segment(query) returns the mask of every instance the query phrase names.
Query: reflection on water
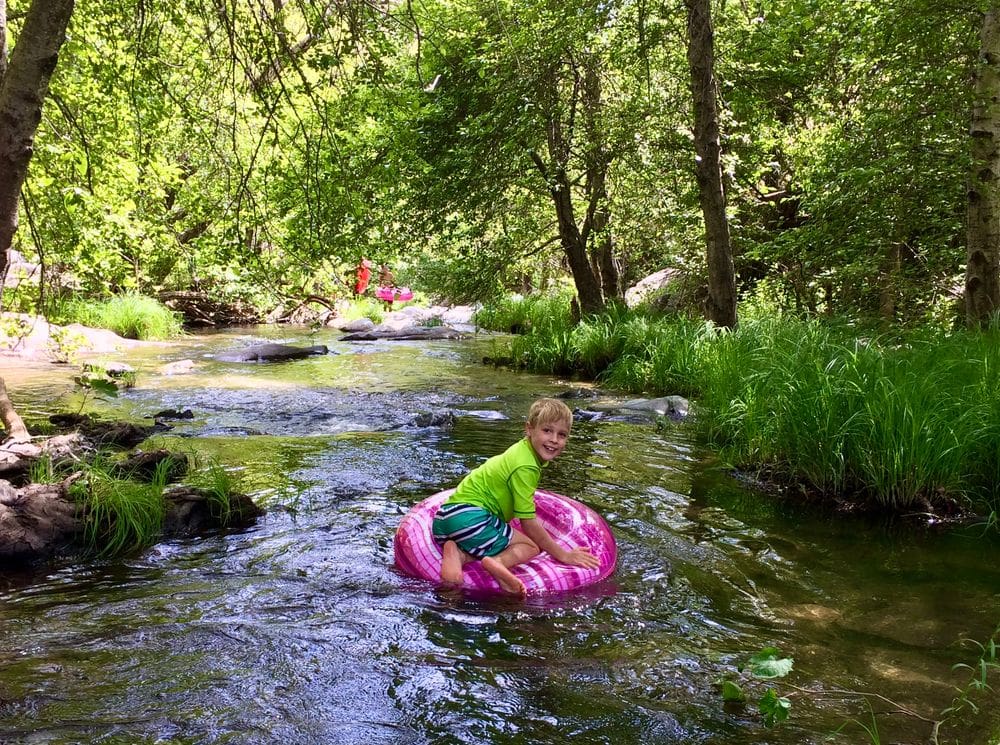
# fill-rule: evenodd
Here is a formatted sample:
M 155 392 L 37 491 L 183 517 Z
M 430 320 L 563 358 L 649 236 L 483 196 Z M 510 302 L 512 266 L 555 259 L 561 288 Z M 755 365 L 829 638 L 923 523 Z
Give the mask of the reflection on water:
M 213 351 L 250 342 L 249 331 L 191 338 L 178 345 L 136 351 L 128 360 L 140 370 L 138 388 L 116 399 L 83 402 L 110 415 L 141 419 L 166 408 L 193 409 L 161 442 L 227 464 L 271 511 L 250 530 L 168 542 L 134 557 L 4 575 L 0 588 L 0 743 L 820 743 L 851 718 L 869 721 L 865 705 L 844 690 L 878 693 L 934 719 L 968 677 L 951 666 L 976 659 L 962 638 L 987 639 L 998 620 L 996 542 L 888 528 L 815 514 L 751 494 L 716 469 L 680 426 L 663 434 L 648 424 L 607 421 L 577 423 L 565 455 L 546 471 L 542 485 L 582 499 L 607 517 L 619 541 L 620 568 L 610 583 L 585 593 L 526 601 L 473 598 L 401 576 L 391 567 L 393 530 L 410 505 L 433 491 L 452 486 L 470 468 L 518 438 L 529 401 L 570 388 L 567 382 L 482 367 L 483 342 L 345 344 L 321 333 L 308 338 L 272 328 L 265 333 L 279 341 L 327 343 L 333 354 L 279 365 L 237 365 L 212 361 Z M 796 660 L 792 676 L 773 685 L 794 700 L 790 722 L 767 731 L 753 710 L 723 707 L 716 681 L 737 671 L 751 653 L 771 644 Z M 79 405 L 64 371 L 42 368 L 21 374 L 11 393 L 26 411 L 42 411 L 54 391 Z M 926 742 L 930 724 L 898 713 L 878 718 L 882 741 Z M 968 743 L 988 740 L 993 712 L 984 712 L 961 733 Z M 452 427 L 419 427 L 413 417 L 443 410 L 457 414 Z M 163 375 L 164 363 L 187 358 L 197 363 L 191 375 Z M 849 724 L 836 742 L 867 742 L 860 728 Z

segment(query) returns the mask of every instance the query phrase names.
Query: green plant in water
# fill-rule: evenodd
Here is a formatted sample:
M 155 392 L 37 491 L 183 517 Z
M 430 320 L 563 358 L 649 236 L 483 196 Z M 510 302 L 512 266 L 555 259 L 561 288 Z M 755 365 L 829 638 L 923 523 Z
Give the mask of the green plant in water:
M 844 723 L 833 732 L 838 735 L 846 727 L 850 724 L 855 724 L 865 731 L 869 741 L 873 745 L 881 745 L 881 740 L 874 710 L 869 700 L 865 699 L 865 704 L 867 707 L 871 721 L 870 725 L 858 719 L 854 718 Z
M 978 650 L 978 659 L 973 664 L 959 663 L 953 666 L 952 670 L 964 670 L 970 673 L 969 681 L 964 687 L 959 689 L 950 706 L 943 711 L 941 721 L 936 723 L 932 737 L 932 743 L 938 743 L 940 727 L 950 720 L 968 719 L 979 714 L 982 708 L 974 699 L 989 696 L 994 690 L 989 681 L 991 676 L 1000 671 L 1000 661 L 998 661 L 998 651 L 997 638 L 1000 634 L 999 625 L 991 637 L 985 644 L 971 639 L 962 640 Z
M 98 556 L 115 556 L 150 546 L 162 531 L 166 510 L 163 494 L 169 464 L 158 463 L 152 482 L 148 484 L 114 478 L 110 473 L 110 463 L 103 458 L 98 458 L 85 468 L 84 478 L 74 483 L 71 492 L 84 511 L 84 538 L 90 552 Z
M 792 671 L 793 664 L 792 658 L 783 657 L 776 647 L 766 647 L 749 658 L 745 671 L 755 678 L 769 680 L 783 677 Z M 792 702 L 786 697 L 780 696 L 774 688 L 768 687 L 757 701 L 757 707 L 766 726 L 772 727 L 788 719 Z M 720 680 L 723 701 L 744 703 L 747 696 L 740 685 L 731 679 Z
M 82 412 L 88 400 L 91 395 L 99 395 L 114 399 L 118 394 L 118 384 L 103 372 L 91 369 L 85 370 L 79 375 L 73 378 L 74 382 L 85 391 L 77 413 Z
M 235 475 L 220 464 L 212 462 L 203 473 L 199 483 L 205 490 L 207 498 L 210 514 L 224 525 L 229 522 L 232 512 L 232 496 L 236 493 L 238 480 Z

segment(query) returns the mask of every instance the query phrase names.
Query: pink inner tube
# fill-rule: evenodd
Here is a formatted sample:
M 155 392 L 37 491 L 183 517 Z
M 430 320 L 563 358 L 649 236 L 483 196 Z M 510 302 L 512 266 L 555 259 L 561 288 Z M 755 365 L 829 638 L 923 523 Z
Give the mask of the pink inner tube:
M 614 571 L 617 558 L 616 542 L 606 522 L 593 510 L 580 502 L 553 492 L 538 489 L 535 493 L 536 515 L 556 542 L 567 548 L 588 547 L 601 563 L 596 569 L 590 569 L 558 563 L 544 552 L 527 563 L 515 567 L 511 570 L 524 582 L 528 595 L 563 592 L 592 585 L 605 579 Z M 436 583 L 440 581 L 441 549 L 432 536 L 432 521 L 440 505 L 454 492 L 453 488 L 428 497 L 414 506 L 402 520 L 395 535 L 394 546 L 395 564 L 404 574 Z M 496 580 L 483 569 L 478 561 L 465 564 L 463 576 L 463 588 L 495 593 L 503 592 Z M 519 522 L 516 518 L 511 524 L 519 528 Z
M 378 299 L 385 301 L 410 301 L 413 297 L 413 293 L 408 287 L 386 287 L 382 286 L 377 289 L 375 294 Z

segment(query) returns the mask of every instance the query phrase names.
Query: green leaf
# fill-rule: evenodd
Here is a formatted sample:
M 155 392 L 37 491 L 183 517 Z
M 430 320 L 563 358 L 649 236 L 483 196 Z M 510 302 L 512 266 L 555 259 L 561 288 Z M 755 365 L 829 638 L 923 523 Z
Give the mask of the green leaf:
M 90 374 L 86 374 L 74 377 L 74 381 L 82 387 L 90 389 L 97 393 L 112 397 L 116 397 L 118 393 L 118 385 L 112 381 L 99 377 L 94 377 Z
M 722 682 L 722 697 L 724 701 L 745 701 L 745 695 L 741 687 L 733 681 L 726 680 Z
M 774 647 L 769 647 L 763 649 L 749 659 L 749 669 L 751 673 L 758 677 L 767 679 L 785 677 L 793 668 L 793 658 L 781 657 L 781 651 Z
M 758 708 L 764 719 L 765 725 L 770 727 L 784 721 L 788 718 L 791 706 L 791 702 L 787 698 L 778 696 L 774 689 L 768 689 L 766 693 L 761 697 L 758 703 Z

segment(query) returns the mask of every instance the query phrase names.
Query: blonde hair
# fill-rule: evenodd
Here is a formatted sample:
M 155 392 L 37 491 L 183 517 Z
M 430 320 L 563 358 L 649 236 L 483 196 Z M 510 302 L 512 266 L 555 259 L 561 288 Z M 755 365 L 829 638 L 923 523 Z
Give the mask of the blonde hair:
M 530 407 L 527 420 L 527 426 L 534 428 L 542 424 L 555 423 L 565 423 L 568 430 L 572 424 L 572 412 L 566 404 L 559 400 L 551 398 L 542 398 L 535 401 Z

